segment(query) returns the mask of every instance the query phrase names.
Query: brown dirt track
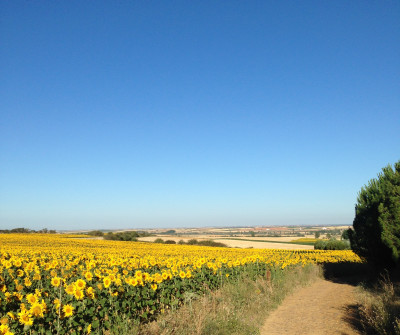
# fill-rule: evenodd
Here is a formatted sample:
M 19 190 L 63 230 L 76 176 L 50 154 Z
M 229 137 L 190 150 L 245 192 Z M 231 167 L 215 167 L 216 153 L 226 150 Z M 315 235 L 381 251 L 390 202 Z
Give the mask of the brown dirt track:
M 322 279 L 318 279 L 313 285 L 300 289 L 292 295 L 286 298 L 280 306 L 269 315 L 261 331 L 261 335 L 335 335 L 357 335 L 362 334 L 357 328 L 358 326 L 355 314 L 356 306 L 355 293 L 356 287 L 345 283 L 339 283 Z

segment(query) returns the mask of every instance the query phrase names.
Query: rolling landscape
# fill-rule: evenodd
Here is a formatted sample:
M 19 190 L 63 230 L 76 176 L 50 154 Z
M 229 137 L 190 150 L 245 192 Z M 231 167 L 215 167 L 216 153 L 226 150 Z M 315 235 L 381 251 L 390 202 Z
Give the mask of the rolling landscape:
M 400 1 L 234 0 L 144 0 L 48 1 L 2 0 L 0 10 L 0 335 L 400 335 Z

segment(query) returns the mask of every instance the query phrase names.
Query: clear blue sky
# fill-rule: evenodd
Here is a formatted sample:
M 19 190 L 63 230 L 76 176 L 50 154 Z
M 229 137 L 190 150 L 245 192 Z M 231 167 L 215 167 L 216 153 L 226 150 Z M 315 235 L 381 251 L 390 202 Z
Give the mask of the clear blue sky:
M 358 190 L 386 166 L 400 159 L 400 1 L 1 1 L 0 9 L 0 229 L 19 227 L 61 229 L 82 229 L 230 225 L 317 224 L 352 224 Z

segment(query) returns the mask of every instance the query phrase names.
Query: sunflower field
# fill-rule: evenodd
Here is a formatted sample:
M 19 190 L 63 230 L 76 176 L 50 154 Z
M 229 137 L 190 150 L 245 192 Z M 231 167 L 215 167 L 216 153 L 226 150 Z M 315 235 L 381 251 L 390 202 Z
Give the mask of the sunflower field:
M 137 323 L 151 321 L 159 314 L 182 305 L 189 294 L 197 294 L 220 287 L 225 281 L 238 280 L 243 273 L 256 277 L 265 274 L 268 269 L 272 276 L 288 267 L 319 263 L 362 262 L 360 258 L 351 251 L 332 251 L 222 248 L 181 245 L 169 245 L 149 243 L 109 241 L 89 239 L 71 235 L 27 234 L 0 234 L 0 335 L 25 334 L 103 334 L 119 321 L 128 319 Z

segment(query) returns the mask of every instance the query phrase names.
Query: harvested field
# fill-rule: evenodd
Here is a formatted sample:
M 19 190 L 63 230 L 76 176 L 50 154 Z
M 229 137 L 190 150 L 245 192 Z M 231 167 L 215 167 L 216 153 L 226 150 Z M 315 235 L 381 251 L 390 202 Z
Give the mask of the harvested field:
M 312 250 L 315 248 L 311 245 L 304 245 L 285 243 L 262 242 L 254 241 L 256 242 L 241 240 L 215 239 L 213 240 L 216 242 L 220 242 L 225 244 L 230 247 L 243 248 L 250 248 L 275 249 L 296 250 L 294 249 L 301 250 Z
M 313 250 L 313 246 L 309 245 L 304 245 L 285 243 L 281 243 L 283 242 L 290 241 L 296 238 L 291 237 L 265 238 L 261 238 L 255 237 L 256 238 L 246 237 L 243 241 L 235 237 L 235 239 L 220 238 L 216 238 L 209 235 L 203 235 L 199 236 L 180 237 L 174 236 L 154 236 L 139 238 L 140 241 L 152 242 L 160 237 L 164 240 L 172 240 L 176 242 L 182 240 L 186 242 L 192 239 L 203 240 L 209 240 L 211 239 L 216 242 L 220 242 L 225 244 L 230 247 L 243 248 L 281 249 L 290 250 L 298 249 L 301 250 Z M 275 240 L 280 243 L 268 242 L 260 242 L 267 239 L 270 240 Z M 253 242 L 249 240 L 255 240 Z

